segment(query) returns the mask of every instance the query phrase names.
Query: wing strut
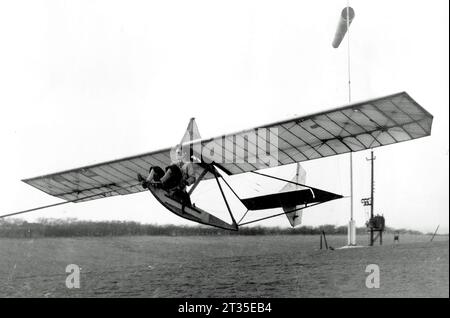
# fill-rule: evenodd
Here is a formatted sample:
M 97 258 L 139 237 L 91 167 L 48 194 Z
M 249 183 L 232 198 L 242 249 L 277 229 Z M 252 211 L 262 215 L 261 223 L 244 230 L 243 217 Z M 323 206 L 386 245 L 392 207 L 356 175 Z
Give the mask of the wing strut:
M 208 171 L 206 168 L 200 175 L 197 179 L 195 183 L 192 186 L 190 190 L 189 188 L 188 194 L 191 195 L 196 188 L 200 182 L 205 176 L 208 172 Z
M 224 177 L 220 174 L 219 175 L 227 186 L 232 192 L 236 197 L 238 200 L 242 202 L 242 200 L 237 194 L 234 190 L 229 184 Z
M 222 187 L 218 178 L 218 174 L 220 176 L 214 166 L 213 169 L 212 169 L 219 188 L 225 203 L 228 211 L 233 222 L 233 224 L 237 225 L 237 223 L 232 213 L 229 205 L 225 195 L 223 191 Z
M 288 215 L 303 209 L 312 207 L 332 200 L 336 198 L 330 198 L 323 201 L 314 203 L 310 205 L 306 205 L 302 207 L 293 210 L 287 211 L 269 216 L 246 222 L 242 223 L 245 218 L 250 210 L 249 207 L 237 224 L 232 214 L 224 193 L 220 184 L 218 177 L 221 177 L 222 179 L 235 196 L 245 205 L 243 201 L 220 173 L 218 173 L 218 169 L 214 167 L 216 165 L 213 163 L 212 169 L 220 190 L 224 199 L 233 222 L 239 226 L 253 223 L 268 219 L 282 215 Z M 303 184 L 277 177 L 254 171 L 252 173 L 266 177 L 271 178 L 293 184 L 301 186 L 307 188 L 311 191 L 313 199 L 315 196 L 314 190 L 318 189 Z

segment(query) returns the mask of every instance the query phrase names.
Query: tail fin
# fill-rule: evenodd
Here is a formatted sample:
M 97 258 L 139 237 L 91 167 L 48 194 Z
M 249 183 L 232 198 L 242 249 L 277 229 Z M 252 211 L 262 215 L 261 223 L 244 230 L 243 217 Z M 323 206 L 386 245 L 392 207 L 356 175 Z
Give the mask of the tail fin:
M 297 210 L 304 207 L 304 205 L 299 205 L 295 206 L 282 206 L 284 212 L 285 212 L 288 219 L 292 227 L 296 227 L 302 223 L 302 210 Z M 292 180 L 293 182 L 301 184 L 305 184 L 306 180 L 306 172 L 300 164 L 301 163 L 297 163 L 296 173 Z M 297 190 L 304 188 L 306 189 L 306 187 L 291 183 L 287 183 L 279 192 L 286 192 L 290 191 Z M 289 212 L 294 211 L 296 212 Z
M 191 118 L 182 139 L 180 143 L 184 150 L 189 151 L 189 158 L 191 159 L 198 158 L 196 159 L 201 158 L 201 145 L 195 146 L 192 143 L 193 141 L 201 139 L 201 138 L 198 127 L 196 123 L 195 118 Z
M 202 138 L 201 137 L 198 128 L 198 127 L 195 121 L 195 118 L 191 118 L 188 125 L 186 129 L 186 131 L 182 139 L 181 140 L 180 144 L 182 144 L 194 141 L 194 140 Z

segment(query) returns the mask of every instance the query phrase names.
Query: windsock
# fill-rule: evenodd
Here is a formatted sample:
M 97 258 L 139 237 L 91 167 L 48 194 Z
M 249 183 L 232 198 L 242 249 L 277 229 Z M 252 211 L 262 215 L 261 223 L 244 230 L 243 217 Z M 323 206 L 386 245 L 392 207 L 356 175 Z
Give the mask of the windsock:
M 351 7 L 346 7 L 342 10 L 338 25 L 332 45 L 334 48 L 338 48 L 347 31 L 347 8 L 348 8 L 348 15 L 349 21 L 348 23 L 349 27 L 352 22 L 355 15 L 354 11 Z

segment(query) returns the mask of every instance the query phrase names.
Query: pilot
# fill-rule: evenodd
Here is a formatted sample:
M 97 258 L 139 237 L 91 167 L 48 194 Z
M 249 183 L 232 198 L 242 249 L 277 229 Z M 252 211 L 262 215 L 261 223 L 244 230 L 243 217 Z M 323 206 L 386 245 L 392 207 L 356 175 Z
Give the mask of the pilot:
M 189 196 L 186 190 L 187 186 L 194 184 L 196 180 L 194 166 L 189 157 L 187 152 L 183 150 L 181 146 L 177 146 L 175 153 L 175 160 L 164 170 L 158 166 L 152 166 L 149 170 L 149 174 L 145 180 L 142 175 L 138 174 L 138 179 L 144 188 L 147 188 L 149 184 L 157 188 L 161 188 L 167 191 L 176 199 L 186 205 L 191 205 Z

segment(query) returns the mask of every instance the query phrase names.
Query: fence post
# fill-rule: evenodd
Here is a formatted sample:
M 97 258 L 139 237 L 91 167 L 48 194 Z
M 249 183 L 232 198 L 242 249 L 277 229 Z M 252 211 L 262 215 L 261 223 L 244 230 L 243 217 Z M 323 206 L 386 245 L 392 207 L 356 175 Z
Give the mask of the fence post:
M 328 246 L 325 233 L 323 230 L 321 235 L 323 235 L 323 237 L 325 245 L 325 249 L 329 250 L 328 249 Z

